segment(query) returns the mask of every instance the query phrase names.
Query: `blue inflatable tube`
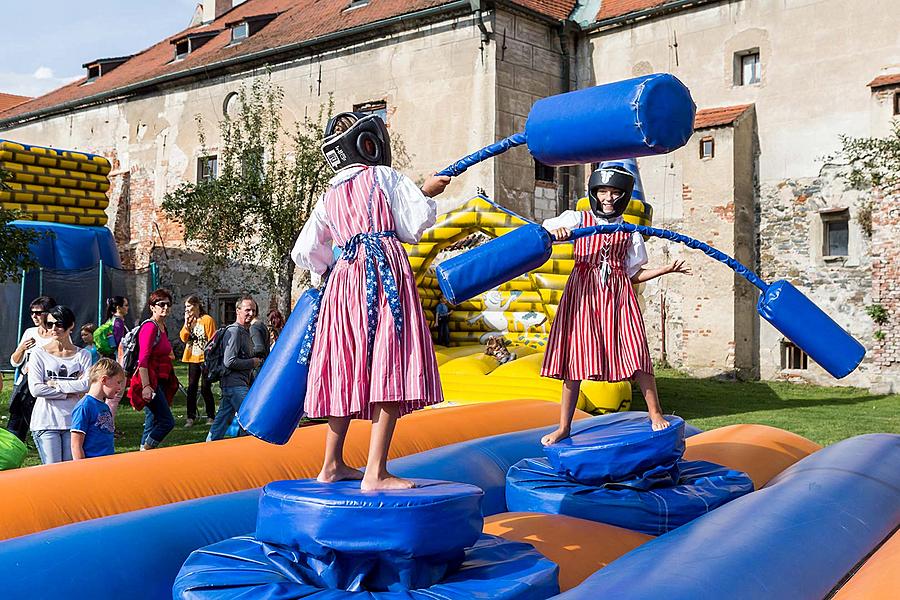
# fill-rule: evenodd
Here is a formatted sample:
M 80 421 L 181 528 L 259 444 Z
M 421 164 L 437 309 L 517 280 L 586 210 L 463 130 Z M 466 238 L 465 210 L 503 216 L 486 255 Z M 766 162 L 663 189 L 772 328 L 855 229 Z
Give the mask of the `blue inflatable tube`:
M 864 346 L 810 300 L 787 281 L 779 280 L 770 285 L 759 298 L 757 309 L 760 315 L 770 323 L 780 332 L 802 349 L 818 364 L 833 376 L 839 379 L 844 377 L 856 369 L 866 354 Z
M 298 363 L 298 357 L 303 343 L 312 324 L 318 313 L 318 305 L 320 293 L 318 289 L 309 289 L 301 296 L 290 315 L 277 342 L 261 368 L 238 412 L 237 417 L 240 426 L 252 435 L 270 443 L 283 444 L 288 442 L 296 429 L 304 413 L 304 403 L 307 386 L 308 364 Z
M 789 600 L 823 598 L 862 560 L 900 525 L 900 435 L 869 434 L 838 442 L 799 461 L 772 480 L 765 488 L 736 500 L 668 534 L 644 544 L 605 567 L 577 587 L 557 597 L 561 600 L 589 600 L 621 596 L 630 600 L 693 600 L 699 598 L 731 598 L 745 600 Z
M 529 150 L 538 161 L 551 166 L 561 166 L 668 153 L 684 145 L 692 134 L 696 107 L 687 88 L 675 77 L 669 74 L 653 74 L 540 99 L 533 105 L 526 122 L 525 132 Z
M 535 512 L 565 515 L 613 525 L 656 536 L 661 535 L 685 524 L 737 498 L 753 491 L 753 483 L 746 474 L 704 461 L 678 461 L 669 465 L 662 465 L 627 481 L 597 485 L 588 485 L 562 478 L 546 459 L 524 459 L 511 468 L 507 476 L 506 492 L 508 509 L 514 512 Z
M 540 267 L 549 259 L 552 253 L 552 240 L 548 231 L 538 225 L 527 225 L 518 228 L 485 244 L 481 245 L 441 263 L 436 268 L 440 290 L 451 303 L 456 304 L 504 283 L 511 279 L 510 273 L 522 274 Z
M 525 130 L 481 149 L 457 161 L 437 174 L 456 177 L 477 163 L 525 143 L 533 157 L 546 165 L 559 166 L 591 163 L 671 152 L 685 144 L 692 134 L 696 108 L 688 90 L 678 79 L 669 74 L 653 74 L 540 99 L 534 104 L 526 121 Z

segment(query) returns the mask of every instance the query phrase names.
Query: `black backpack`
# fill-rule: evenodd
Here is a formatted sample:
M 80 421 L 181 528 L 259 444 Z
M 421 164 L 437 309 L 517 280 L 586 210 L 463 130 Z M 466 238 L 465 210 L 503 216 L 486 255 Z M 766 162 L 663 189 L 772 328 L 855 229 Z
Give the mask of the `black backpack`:
M 212 383 L 219 381 L 227 374 L 228 369 L 224 364 L 224 341 L 225 333 L 233 324 L 217 330 L 205 347 L 204 352 L 204 360 L 201 368 L 204 376 Z
M 122 339 L 120 346 L 122 350 L 121 365 L 126 374 L 127 379 L 131 378 L 136 370 L 139 353 L 139 332 L 144 324 L 153 322 L 152 319 L 147 319 L 136 327 L 128 331 Z M 153 346 L 160 342 L 161 332 L 158 326 L 154 323 L 156 330 L 156 334 Z

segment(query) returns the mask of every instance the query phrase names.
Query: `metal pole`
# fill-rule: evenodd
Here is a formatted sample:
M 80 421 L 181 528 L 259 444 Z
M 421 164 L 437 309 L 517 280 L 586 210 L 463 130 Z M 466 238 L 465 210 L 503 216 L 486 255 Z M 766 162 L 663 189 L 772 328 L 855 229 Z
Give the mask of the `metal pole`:
M 18 335 L 16 343 L 21 339 L 24 332 L 23 325 L 23 311 L 24 299 L 25 285 L 26 271 L 23 269 L 20 288 L 20 299 L 18 315 Z M 16 367 L 13 377 L 13 384 L 17 383 L 20 367 Z
M 99 261 L 98 285 L 97 318 L 97 324 L 98 328 L 102 324 L 103 312 L 103 262 L 101 258 Z
M 43 267 L 39 267 L 39 296 L 43 295 Z

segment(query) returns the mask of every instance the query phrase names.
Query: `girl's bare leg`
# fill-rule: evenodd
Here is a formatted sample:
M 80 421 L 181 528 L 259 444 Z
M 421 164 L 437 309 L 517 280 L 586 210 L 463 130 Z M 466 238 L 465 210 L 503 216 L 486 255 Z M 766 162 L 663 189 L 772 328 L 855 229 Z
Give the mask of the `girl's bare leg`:
M 664 419 L 659 399 L 654 375 L 650 373 L 642 371 L 636 371 L 634 377 L 640 388 L 646 402 L 653 430 L 660 430 L 669 427 L 669 423 Z
M 361 471 L 351 468 L 344 462 L 343 449 L 345 438 L 351 421 L 350 417 L 328 417 L 328 431 L 326 437 L 324 464 L 321 471 L 317 477 L 318 481 L 328 483 L 346 480 L 357 480 L 362 479 L 363 475 Z
M 579 380 L 564 380 L 561 400 L 560 405 L 560 423 L 557 430 L 541 438 L 541 442 L 544 446 L 552 444 L 569 437 L 571 430 L 571 426 L 579 394 L 581 381 Z
M 400 406 L 394 402 L 381 402 L 372 404 L 372 427 L 369 451 L 366 469 L 360 488 L 364 490 L 399 489 L 408 489 L 416 486 L 414 482 L 395 476 L 388 472 L 386 465 L 390 445 L 395 426 L 399 416 Z

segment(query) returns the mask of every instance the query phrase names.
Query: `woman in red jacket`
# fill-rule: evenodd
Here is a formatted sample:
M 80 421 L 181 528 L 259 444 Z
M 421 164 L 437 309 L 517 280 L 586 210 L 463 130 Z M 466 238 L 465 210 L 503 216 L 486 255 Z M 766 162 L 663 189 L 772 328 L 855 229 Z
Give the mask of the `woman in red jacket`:
M 151 318 L 142 323 L 138 336 L 138 367 L 130 383 L 129 396 L 132 406 L 137 410 L 144 410 L 146 415 L 141 442 L 141 450 L 149 450 L 157 447 L 174 427 L 174 420 L 170 407 L 178 388 L 178 383 L 174 370 L 174 353 L 167 334 L 165 322 L 173 303 L 171 294 L 166 289 L 159 289 L 152 292 L 149 298 Z

